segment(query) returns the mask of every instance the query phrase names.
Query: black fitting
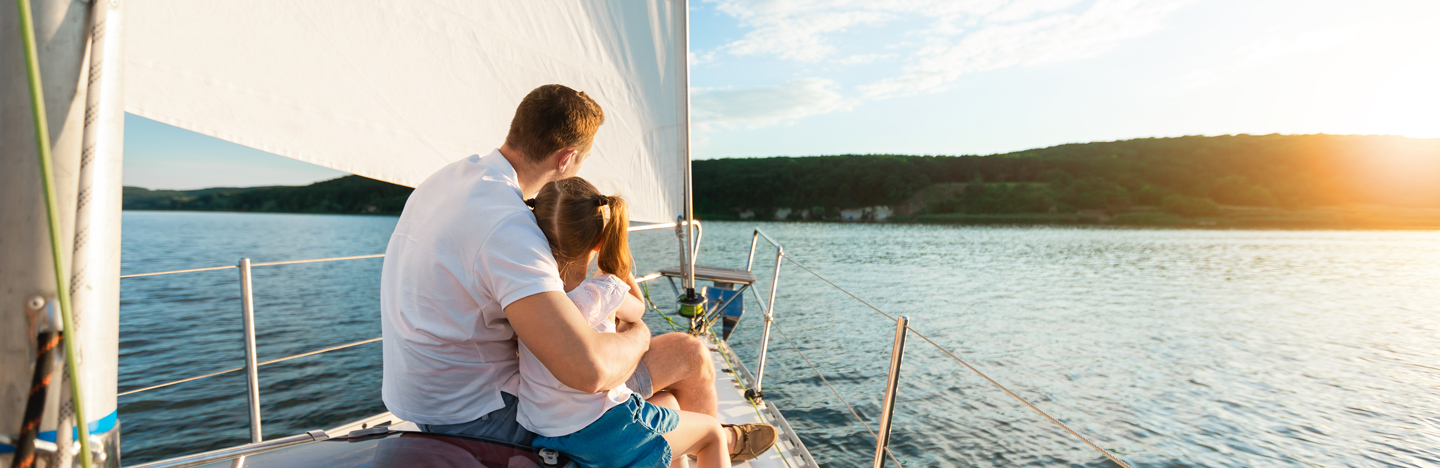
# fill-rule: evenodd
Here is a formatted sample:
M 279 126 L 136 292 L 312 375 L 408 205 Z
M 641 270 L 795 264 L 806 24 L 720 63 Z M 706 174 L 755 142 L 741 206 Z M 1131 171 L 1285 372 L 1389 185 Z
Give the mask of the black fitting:
M 61 342 L 62 337 L 60 333 L 52 331 L 43 331 L 38 334 L 36 342 L 37 348 L 36 361 L 32 378 L 32 384 L 24 412 L 21 429 L 17 438 L 12 463 L 12 468 L 31 468 L 35 467 L 35 445 L 45 406 L 47 393 L 52 378 L 53 356 Z

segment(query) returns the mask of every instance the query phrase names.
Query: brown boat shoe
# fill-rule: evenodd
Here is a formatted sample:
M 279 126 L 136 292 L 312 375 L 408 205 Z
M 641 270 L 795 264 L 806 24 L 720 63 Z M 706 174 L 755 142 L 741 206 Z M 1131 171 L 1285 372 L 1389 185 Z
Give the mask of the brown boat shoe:
M 768 424 L 758 423 L 747 423 L 738 425 L 722 424 L 734 442 L 734 446 L 729 455 L 732 462 L 744 461 L 753 459 L 767 451 L 777 442 L 778 436 L 774 427 Z

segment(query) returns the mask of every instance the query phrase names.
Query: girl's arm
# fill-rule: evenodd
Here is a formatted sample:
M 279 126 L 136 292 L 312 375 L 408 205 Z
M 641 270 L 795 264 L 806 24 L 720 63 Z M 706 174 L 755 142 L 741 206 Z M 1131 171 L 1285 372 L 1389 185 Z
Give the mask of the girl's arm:
M 631 295 L 626 295 L 621 304 L 615 312 L 615 316 L 619 324 L 623 325 L 627 322 L 633 323 L 640 322 L 645 311 L 645 307 L 642 301 Z
M 642 293 L 632 273 L 627 272 L 627 273 L 620 277 L 624 283 L 630 287 L 629 294 L 642 302 L 642 307 L 644 298 L 643 299 Z M 643 306 L 641 311 L 643 314 Z

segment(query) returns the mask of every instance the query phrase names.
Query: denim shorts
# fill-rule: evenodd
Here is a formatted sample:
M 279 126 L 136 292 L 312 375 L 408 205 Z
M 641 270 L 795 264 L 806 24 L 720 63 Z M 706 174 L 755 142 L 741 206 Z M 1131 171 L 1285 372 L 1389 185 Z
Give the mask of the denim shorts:
M 501 396 L 505 406 L 470 422 L 445 425 L 417 424 L 422 431 L 441 434 L 459 435 L 479 438 L 522 446 L 530 446 L 536 435 L 519 424 L 516 419 L 518 411 L 518 397 L 502 391 Z
M 648 399 L 655 394 L 652 381 L 648 368 L 643 361 L 640 361 L 629 379 L 625 382 L 627 387 L 633 392 L 641 397 L 641 399 Z
M 425 432 L 468 436 L 503 442 L 523 446 L 530 446 L 536 435 L 519 424 L 516 419 L 518 411 L 518 398 L 512 394 L 501 392 L 503 407 L 472 421 L 464 423 L 444 425 L 416 424 Z M 647 399 L 653 395 L 652 381 L 647 367 L 642 361 L 626 383 L 629 388 L 643 399 Z
M 599 419 L 577 432 L 561 437 L 536 437 L 533 442 L 534 448 L 549 448 L 565 454 L 582 467 L 641 467 L 668 468 L 672 460 L 672 449 L 662 435 L 678 428 L 680 415 L 676 410 L 651 404 L 632 394 L 629 400 L 606 411 Z

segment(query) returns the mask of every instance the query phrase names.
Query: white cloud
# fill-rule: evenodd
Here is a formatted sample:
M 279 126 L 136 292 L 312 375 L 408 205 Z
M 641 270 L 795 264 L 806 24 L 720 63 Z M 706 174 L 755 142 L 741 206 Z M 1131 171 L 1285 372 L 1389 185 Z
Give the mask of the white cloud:
M 1037 65 L 1090 58 L 1112 50 L 1123 42 L 1161 29 L 1164 18 L 1191 0 L 708 0 L 718 10 L 736 19 L 747 32 L 741 37 L 702 54 L 707 61 L 723 61 L 722 56 L 765 56 L 807 64 L 857 65 L 883 60 L 901 62 L 896 74 L 853 88 L 849 99 L 836 82 L 812 78 L 792 81 L 785 85 L 741 90 L 696 90 L 696 109 L 711 113 L 696 120 L 705 122 L 705 128 L 772 125 L 810 115 L 850 109 L 859 101 L 941 91 L 963 75 L 1013 67 Z M 836 41 L 859 28 L 881 26 L 897 22 L 911 30 L 872 45 L 885 53 L 844 53 Z
M 1245 63 L 1260 62 L 1284 56 L 1330 49 L 1343 43 L 1354 41 L 1364 36 L 1362 24 L 1347 26 L 1324 30 L 1308 32 L 1294 36 L 1278 38 L 1244 48 L 1239 52 L 1246 55 Z
M 865 2 L 824 2 L 805 0 L 786 1 L 782 0 L 719 0 L 716 8 L 738 20 L 751 30 L 741 38 L 722 46 L 723 51 L 739 56 L 774 55 L 784 59 L 815 63 L 835 53 L 835 47 L 827 40 L 826 35 L 843 31 L 854 26 L 880 23 L 893 18 L 886 11 L 865 7 Z
M 855 65 L 866 64 L 885 59 L 893 58 L 893 54 L 859 54 L 832 60 L 831 63 L 843 65 Z
M 797 119 L 809 116 L 851 109 L 855 103 L 840 93 L 838 84 L 830 80 L 818 78 L 806 78 L 789 81 L 783 85 L 737 89 L 694 89 L 691 94 L 692 118 L 698 132 L 715 129 L 754 128 L 792 122 Z
M 1029 20 L 1003 24 L 988 24 L 957 39 L 942 37 L 927 37 L 927 44 L 916 51 L 900 75 L 859 87 L 868 98 L 880 98 L 945 90 L 948 84 L 967 74 L 1020 66 L 1031 66 L 1090 58 L 1112 50 L 1122 42 L 1154 32 L 1162 27 L 1164 18 L 1187 2 L 1183 0 L 1098 0 L 1081 13 L 1050 13 Z M 1021 13 L 1005 14 L 1006 19 L 1042 13 L 1044 9 L 1032 9 Z M 1057 1 L 1052 7 L 1065 4 Z

